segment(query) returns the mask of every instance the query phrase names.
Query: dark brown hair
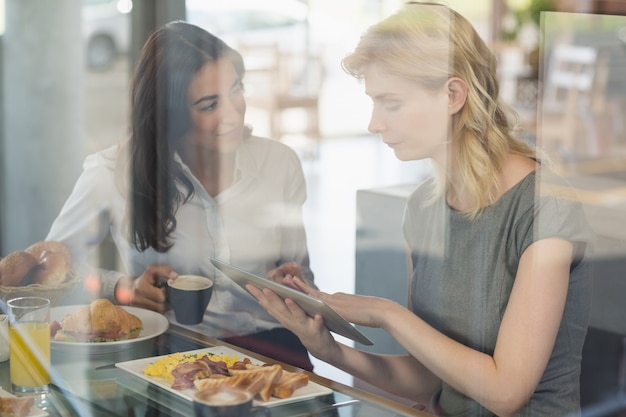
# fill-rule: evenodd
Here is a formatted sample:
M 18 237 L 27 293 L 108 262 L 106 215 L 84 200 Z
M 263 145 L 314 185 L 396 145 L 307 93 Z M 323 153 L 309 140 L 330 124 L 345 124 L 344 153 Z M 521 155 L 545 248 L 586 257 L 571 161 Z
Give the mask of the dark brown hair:
M 239 77 L 243 78 L 245 71 L 241 55 L 217 37 L 199 27 L 177 20 L 160 27 L 145 42 L 131 80 L 130 94 L 131 104 L 129 155 L 129 165 L 131 182 L 129 214 L 130 233 L 133 244 L 141 251 L 151 247 L 160 252 L 166 252 L 173 244 L 170 237 L 176 227 L 176 212 L 180 205 L 185 203 L 193 194 L 192 184 L 183 173 L 180 165 L 174 162 L 174 155 L 192 125 L 187 97 L 188 87 L 196 73 L 207 64 L 225 58 L 231 60 Z

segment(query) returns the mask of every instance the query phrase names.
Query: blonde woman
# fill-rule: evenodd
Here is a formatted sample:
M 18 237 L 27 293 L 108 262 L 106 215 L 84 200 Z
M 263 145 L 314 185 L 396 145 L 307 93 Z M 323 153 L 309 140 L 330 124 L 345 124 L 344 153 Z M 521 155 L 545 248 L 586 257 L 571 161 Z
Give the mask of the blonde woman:
M 547 165 L 533 148 L 513 135 L 512 115 L 499 99 L 495 57 L 467 20 L 444 5 L 408 2 L 402 10 L 367 30 L 353 53 L 344 58 L 343 67 L 350 74 L 364 81 L 365 91 L 374 104 L 368 129 L 382 138 L 400 160 L 431 159 L 437 175 L 418 186 L 407 203 L 403 225 L 411 269 L 408 308 L 383 298 L 344 294 L 327 294 L 311 288 L 295 276 L 284 281 L 322 299 L 354 324 L 383 328 L 405 348 L 408 355 L 382 355 L 363 352 L 335 341 L 319 316 L 309 317 L 291 300 L 282 300 L 271 291 L 247 288 L 274 317 L 297 335 L 314 356 L 390 392 L 415 401 L 442 415 L 490 416 L 522 416 L 569 415 L 580 413 L 579 388 L 580 360 L 589 315 L 590 273 L 588 262 L 591 238 L 580 204 L 536 192 Z

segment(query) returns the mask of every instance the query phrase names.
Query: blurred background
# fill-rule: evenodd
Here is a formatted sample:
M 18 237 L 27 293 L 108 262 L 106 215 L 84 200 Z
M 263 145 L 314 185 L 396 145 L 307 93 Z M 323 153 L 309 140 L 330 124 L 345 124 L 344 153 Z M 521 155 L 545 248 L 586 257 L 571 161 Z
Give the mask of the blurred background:
M 183 19 L 210 30 L 241 51 L 246 62 L 247 119 L 257 134 L 286 142 L 300 153 L 308 184 L 306 218 L 312 265 L 319 286 L 329 292 L 342 291 L 383 295 L 405 304 L 406 271 L 399 224 L 404 200 L 414 185 L 430 173 L 429 162 L 399 162 L 377 137 L 366 133 L 371 105 L 360 84 L 342 72 L 339 62 L 356 44 L 361 33 L 369 26 L 400 8 L 402 0 L 85 0 L 0 0 L 0 257 L 43 239 L 77 178 L 85 155 L 127 139 L 128 82 L 138 51 L 150 31 L 167 21 Z M 559 172 L 569 179 L 586 209 L 599 238 L 591 328 L 583 357 L 583 401 L 587 415 L 616 415 L 626 393 L 625 341 L 626 329 L 626 75 L 626 0 L 450 0 L 445 2 L 469 19 L 498 56 L 502 97 L 519 112 L 521 137 L 549 152 Z M 316 372 L 337 380 L 371 389 L 325 364 L 316 364 Z M 403 351 L 383 334 L 371 330 L 375 350 L 394 353 Z M 99 254 L 102 264 L 116 266 L 116 253 L 105 244 Z M 563 191 L 545 183 L 548 192 Z

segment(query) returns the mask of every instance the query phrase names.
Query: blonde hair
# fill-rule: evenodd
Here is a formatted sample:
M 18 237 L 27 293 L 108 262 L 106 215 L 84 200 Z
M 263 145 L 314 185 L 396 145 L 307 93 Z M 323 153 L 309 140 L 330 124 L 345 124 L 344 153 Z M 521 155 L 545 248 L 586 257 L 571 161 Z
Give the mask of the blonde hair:
M 361 80 L 367 66 L 374 63 L 385 72 L 417 83 L 425 88 L 434 90 L 440 88 L 452 77 L 457 77 L 465 81 L 468 87 L 467 99 L 462 109 L 453 116 L 451 129 L 452 149 L 456 156 L 462 186 L 474 196 L 475 205 L 464 213 L 472 218 L 497 199 L 498 178 L 506 157 L 510 152 L 534 158 L 538 157 L 535 149 L 514 136 L 514 124 L 517 120 L 516 114 L 499 99 L 499 88 L 496 71 L 496 58 L 469 22 L 455 11 L 444 5 L 433 3 L 408 2 L 399 12 L 371 27 L 361 38 L 355 50 L 343 59 L 342 66 L 345 72 Z M 445 177 L 440 173 L 437 177 L 433 198 L 441 195 L 447 187 Z

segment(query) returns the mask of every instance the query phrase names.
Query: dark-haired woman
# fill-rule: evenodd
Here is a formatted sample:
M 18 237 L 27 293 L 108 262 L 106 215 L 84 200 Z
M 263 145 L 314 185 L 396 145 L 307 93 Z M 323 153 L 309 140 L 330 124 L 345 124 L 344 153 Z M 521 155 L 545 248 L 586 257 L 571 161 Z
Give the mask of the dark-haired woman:
M 172 22 L 156 30 L 145 43 L 131 80 L 130 95 L 130 136 L 129 141 L 86 157 L 82 173 L 46 238 L 63 241 L 69 246 L 78 265 L 86 266 L 89 252 L 111 233 L 125 272 L 83 269 L 81 274 L 88 277 L 88 285 L 122 304 L 138 306 L 167 314 L 170 320 L 175 320 L 166 303 L 163 281 L 181 274 L 200 274 L 215 279 L 214 292 L 202 323 L 194 327 L 213 337 L 220 338 L 306 369 L 312 369 L 308 354 L 295 336 L 285 329 L 248 294 L 213 267 L 209 258 L 216 257 L 263 276 L 279 279 L 284 275 L 294 273 L 313 286 L 301 209 L 306 199 L 306 186 L 299 158 L 293 150 L 280 142 L 252 135 L 245 121 L 246 105 L 243 86 L 244 64 L 241 55 L 221 40 L 199 27 L 182 22 Z

